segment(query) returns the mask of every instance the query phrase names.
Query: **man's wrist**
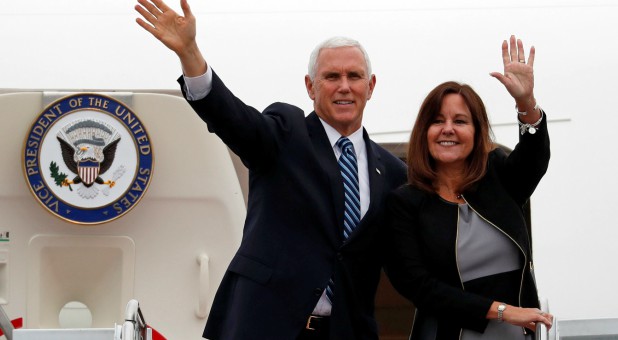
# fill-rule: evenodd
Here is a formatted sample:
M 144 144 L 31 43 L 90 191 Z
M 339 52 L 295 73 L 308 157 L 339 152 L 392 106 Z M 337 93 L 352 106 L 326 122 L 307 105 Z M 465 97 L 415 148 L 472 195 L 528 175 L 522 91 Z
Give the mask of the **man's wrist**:
M 207 70 L 207 66 L 206 62 L 197 45 L 189 47 L 178 54 L 180 61 L 182 66 L 183 74 L 188 77 L 196 77 L 204 74 Z

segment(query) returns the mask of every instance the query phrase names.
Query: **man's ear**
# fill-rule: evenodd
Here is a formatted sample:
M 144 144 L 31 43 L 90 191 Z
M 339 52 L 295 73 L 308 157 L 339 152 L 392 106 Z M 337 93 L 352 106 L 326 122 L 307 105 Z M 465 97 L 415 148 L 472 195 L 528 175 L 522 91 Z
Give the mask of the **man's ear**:
M 375 87 L 376 81 L 376 76 L 372 74 L 370 79 L 369 88 L 369 94 L 367 100 L 371 99 L 372 94 Z
M 314 89 L 313 82 L 310 78 L 309 75 L 306 75 L 305 78 L 305 83 L 308 95 L 313 100 L 315 100 L 315 94 Z

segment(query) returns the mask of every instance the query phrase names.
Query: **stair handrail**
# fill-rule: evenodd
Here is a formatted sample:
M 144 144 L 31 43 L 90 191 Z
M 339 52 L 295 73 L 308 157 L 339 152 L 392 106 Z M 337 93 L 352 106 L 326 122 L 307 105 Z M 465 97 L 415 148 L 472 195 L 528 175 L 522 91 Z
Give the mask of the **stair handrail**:
M 559 340 L 559 335 L 557 329 L 557 321 L 555 315 L 554 317 L 551 329 L 548 329 L 543 322 L 536 322 L 535 336 L 535 340 Z M 540 308 L 542 312 L 546 313 L 550 313 L 549 304 L 547 298 L 540 298 Z
M 121 340 L 146 340 L 146 323 L 144 319 L 143 315 L 139 307 L 138 300 L 133 299 L 128 302 L 125 311 L 125 320 L 122 327 L 121 336 Z

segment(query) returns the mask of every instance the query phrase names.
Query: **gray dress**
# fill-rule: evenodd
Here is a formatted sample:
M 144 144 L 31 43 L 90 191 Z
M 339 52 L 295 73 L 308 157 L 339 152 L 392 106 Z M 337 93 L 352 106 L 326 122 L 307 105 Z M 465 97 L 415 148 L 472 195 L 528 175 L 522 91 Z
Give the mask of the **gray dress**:
M 519 250 L 515 243 L 499 230 L 485 221 L 466 204 L 459 204 L 459 214 L 457 244 L 457 262 L 463 284 L 469 281 L 501 273 L 519 270 L 523 267 Z M 490 320 L 484 333 L 463 329 L 461 339 L 466 340 L 490 339 L 511 340 L 516 340 L 532 339 L 532 335 L 524 335 L 523 328 L 506 323 L 501 323 L 496 320 Z

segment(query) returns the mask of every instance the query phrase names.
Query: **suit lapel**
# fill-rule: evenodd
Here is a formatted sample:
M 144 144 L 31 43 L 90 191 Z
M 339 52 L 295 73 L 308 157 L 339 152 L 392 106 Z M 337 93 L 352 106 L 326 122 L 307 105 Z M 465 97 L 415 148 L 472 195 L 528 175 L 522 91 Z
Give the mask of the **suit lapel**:
M 365 139 L 367 146 L 368 170 L 370 189 L 370 205 L 365 217 L 367 217 L 376 212 L 378 204 L 381 204 L 380 199 L 382 194 L 384 183 L 385 168 L 382 162 L 381 157 L 374 144 L 369 139 L 365 131 Z
M 335 222 L 338 227 L 337 230 L 327 230 L 328 234 L 332 233 L 337 246 L 341 244 L 343 229 L 343 221 L 344 201 L 343 184 L 337 160 L 323 126 L 315 112 L 312 112 L 306 119 L 308 132 L 315 151 L 316 157 L 323 172 L 328 179 L 335 216 Z

